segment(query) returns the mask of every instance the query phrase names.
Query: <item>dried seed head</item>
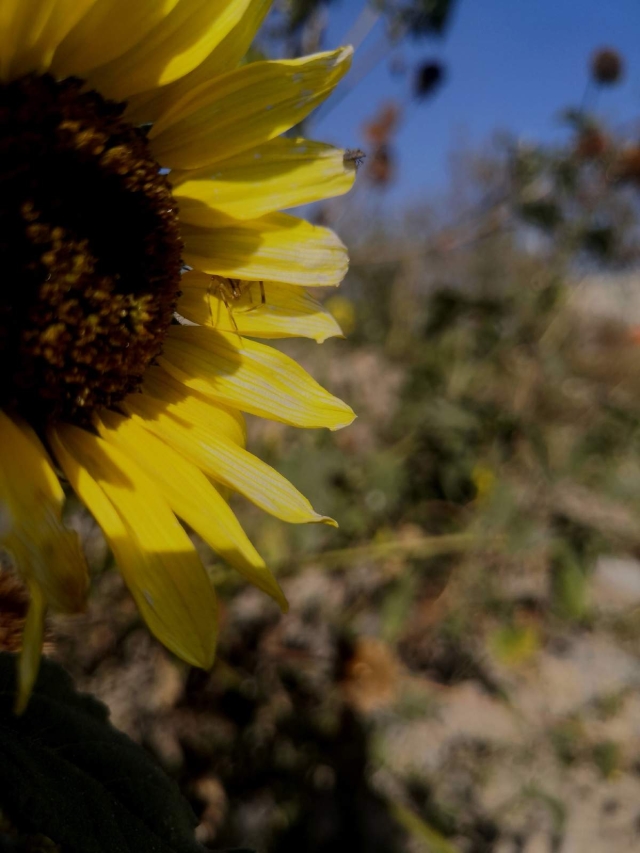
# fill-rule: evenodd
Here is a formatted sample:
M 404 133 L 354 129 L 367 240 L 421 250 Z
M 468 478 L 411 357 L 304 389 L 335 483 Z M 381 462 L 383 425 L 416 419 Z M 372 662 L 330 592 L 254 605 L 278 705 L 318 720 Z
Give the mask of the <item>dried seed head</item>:
M 602 85 L 612 85 L 618 82 L 622 77 L 624 70 L 624 65 L 622 57 L 616 50 L 609 48 L 602 48 L 594 53 L 591 60 L 591 73 L 596 82 Z

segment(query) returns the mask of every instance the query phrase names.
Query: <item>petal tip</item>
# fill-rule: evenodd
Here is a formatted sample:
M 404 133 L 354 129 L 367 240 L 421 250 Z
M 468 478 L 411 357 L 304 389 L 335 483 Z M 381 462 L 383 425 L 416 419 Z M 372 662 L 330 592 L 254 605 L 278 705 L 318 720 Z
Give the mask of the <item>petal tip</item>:
M 346 336 L 338 326 L 337 330 L 328 331 L 324 331 L 317 334 L 314 338 L 315 342 L 319 344 L 323 344 L 326 340 L 333 339 L 346 339 Z
M 266 586 L 257 587 L 262 589 L 279 607 L 282 613 L 285 614 L 289 612 L 289 604 L 287 599 L 278 582 L 273 575 L 270 575 L 270 583 Z
M 13 711 L 14 715 L 18 717 L 22 715 L 25 711 L 27 707 L 29 698 L 29 694 L 18 694 L 14 702 Z
M 288 601 L 282 593 L 282 598 L 277 601 L 280 607 L 282 614 L 285 615 L 289 612 L 290 607 Z
M 334 432 L 342 429 L 352 424 L 357 418 L 356 413 L 349 407 L 345 403 L 345 417 L 336 424 L 330 427 L 330 431 Z
M 194 658 L 194 665 L 205 671 L 210 671 L 213 667 L 216 661 L 216 645 L 214 644 L 213 648 L 209 649 L 203 647 Z

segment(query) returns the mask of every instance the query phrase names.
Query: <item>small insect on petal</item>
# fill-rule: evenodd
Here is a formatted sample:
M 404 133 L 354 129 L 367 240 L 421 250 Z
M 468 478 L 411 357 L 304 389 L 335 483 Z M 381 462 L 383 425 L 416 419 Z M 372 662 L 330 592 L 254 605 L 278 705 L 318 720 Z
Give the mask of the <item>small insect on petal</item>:
M 357 171 L 363 164 L 367 155 L 362 149 L 346 149 L 343 160 L 346 167 L 349 166 Z

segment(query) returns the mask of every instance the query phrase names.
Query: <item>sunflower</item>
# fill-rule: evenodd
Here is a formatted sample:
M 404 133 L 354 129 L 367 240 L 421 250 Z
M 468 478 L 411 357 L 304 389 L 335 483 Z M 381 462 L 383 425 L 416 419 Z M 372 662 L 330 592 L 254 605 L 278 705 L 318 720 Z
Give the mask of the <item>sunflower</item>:
M 210 668 L 215 653 L 217 614 L 216 595 L 182 522 L 247 579 L 287 608 L 280 587 L 240 526 L 225 497 L 235 491 L 278 518 L 291 523 L 335 522 L 317 513 L 293 485 L 247 450 L 244 412 L 299 427 L 343 428 L 354 418 L 349 407 L 319 386 L 297 363 L 274 348 L 254 340 L 302 336 L 320 341 L 341 333 L 333 317 L 303 288 L 338 285 L 347 269 L 346 249 L 331 231 L 278 211 L 348 191 L 355 171 L 345 153 L 324 144 L 283 135 L 326 98 L 350 66 L 350 48 L 292 60 L 241 62 L 269 6 L 269 0 L 3 0 L 0 10 L 0 351 L 4 366 L 0 382 L 0 543 L 25 581 L 30 597 L 19 664 L 18 710 L 24 709 L 38 670 L 46 609 L 72 613 L 84 607 L 88 572 L 76 535 L 63 524 L 65 480 L 98 522 L 148 629 L 173 652 L 192 665 Z

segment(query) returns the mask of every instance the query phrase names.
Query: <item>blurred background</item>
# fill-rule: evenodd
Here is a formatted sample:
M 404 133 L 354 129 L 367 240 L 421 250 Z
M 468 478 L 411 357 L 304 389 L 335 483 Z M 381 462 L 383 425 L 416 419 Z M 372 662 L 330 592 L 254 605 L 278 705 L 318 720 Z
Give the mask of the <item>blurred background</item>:
M 357 46 L 352 74 L 299 132 L 365 154 L 352 194 L 304 211 L 315 221 L 333 227 L 351 249 L 351 272 L 339 292 L 320 294 L 348 337 L 318 346 L 306 341 L 281 344 L 360 415 L 352 427 L 333 435 L 250 421 L 250 448 L 292 480 L 341 529 L 288 527 L 238 501 L 233 507 L 280 579 L 292 607 L 287 616 L 201 547 L 223 604 L 219 659 L 212 674 L 187 669 L 155 643 L 141 624 L 96 528 L 80 516 L 96 579 L 89 614 L 54 624 L 49 647 L 79 683 L 110 705 L 114 723 L 147 748 L 178 783 L 199 817 L 198 839 L 212 848 L 248 846 L 262 853 L 321 853 L 343 849 L 368 853 L 621 853 L 640 849 L 640 66 L 640 8 L 635 0 L 517 3 L 506 0 L 289 0 L 278 2 L 249 58 L 307 53 L 349 42 Z

